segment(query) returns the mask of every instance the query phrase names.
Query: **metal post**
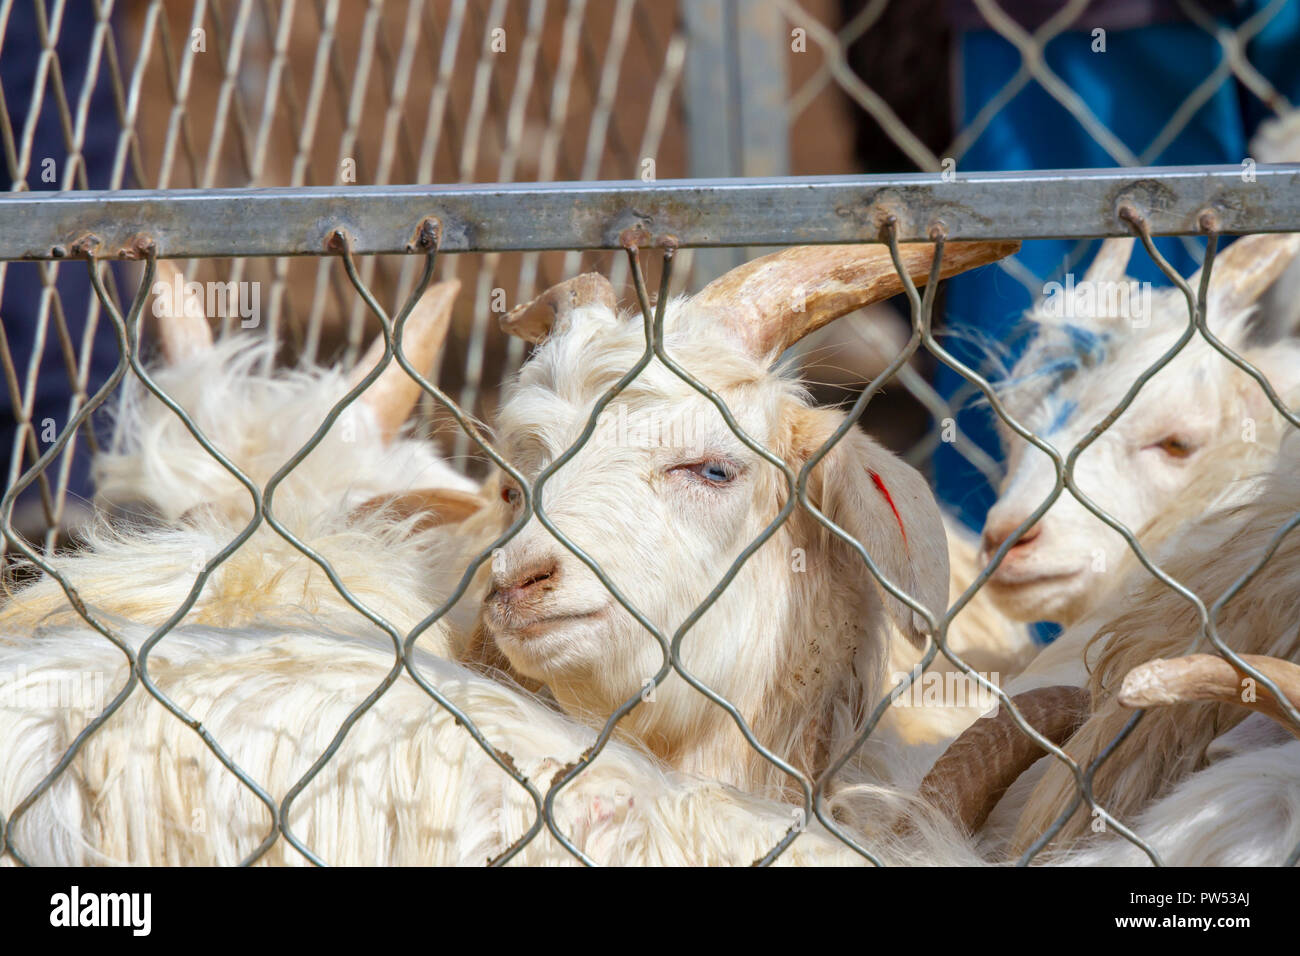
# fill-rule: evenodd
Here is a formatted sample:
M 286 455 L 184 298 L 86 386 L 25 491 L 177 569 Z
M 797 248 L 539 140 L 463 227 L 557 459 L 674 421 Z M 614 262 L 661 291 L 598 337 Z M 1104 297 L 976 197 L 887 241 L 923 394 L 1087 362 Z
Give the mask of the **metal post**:
M 757 0 L 685 0 L 683 10 L 688 43 L 684 93 L 688 141 L 688 173 L 692 178 L 785 176 L 789 174 L 789 132 L 785 106 L 788 98 L 785 57 L 788 50 L 783 17 L 777 8 Z M 743 249 L 718 249 L 696 252 L 694 283 L 704 283 L 748 258 Z

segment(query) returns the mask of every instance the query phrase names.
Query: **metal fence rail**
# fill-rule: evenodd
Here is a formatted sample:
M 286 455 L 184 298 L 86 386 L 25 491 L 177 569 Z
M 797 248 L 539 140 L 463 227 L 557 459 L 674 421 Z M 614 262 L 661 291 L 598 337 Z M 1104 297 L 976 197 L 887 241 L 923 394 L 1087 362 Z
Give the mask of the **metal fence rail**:
M 1227 233 L 1291 231 L 1300 219 L 1300 165 L 1260 166 L 1245 179 L 1239 166 L 964 174 L 947 181 L 929 175 L 668 181 L 650 184 L 596 182 L 475 186 L 310 188 L 257 190 L 73 192 L 50 197 L 25 193 L 0 195 L 0 259 L 61 260 L 94 243 L 98 256 L 139 259 L 143 242 L 151 243 L 159 256 L 172 258 L 318 255 L 328 251 L 333 229 L 347 228 L 355 254 L 405 253 L 413 249 L 424 217 L 439 223 L 443 253 L 618 249 L 626 244 L 626 230 L 645 248 L 671 236 L 680 247 L 841 243 L 877 237 L 888 220 L 894 222 L 900 241 L 925 241 L 937 224 L 954 240 L 1062 238 L 1083 239 L 1127 234 L 1118 210 L 1126 204 L 1142 212 L 1153 235 L 1203 235 L 1208 225 Z M 306 224 L 302 231 L 281 228 L 285 222 Z

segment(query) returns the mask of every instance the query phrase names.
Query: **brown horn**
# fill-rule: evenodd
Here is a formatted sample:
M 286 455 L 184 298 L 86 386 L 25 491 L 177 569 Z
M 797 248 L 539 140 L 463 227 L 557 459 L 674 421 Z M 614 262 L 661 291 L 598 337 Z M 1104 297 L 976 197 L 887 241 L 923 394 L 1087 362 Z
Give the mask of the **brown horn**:
M 460 280 L 450 279 L 430 286 L 409 314 L 403 330 L 402 351 L 413 368 L 425 375 L 429 374 L 445 340 L 450 322 L 453 303 L 460 288 Z M 394 358 L 387 368 L 361 395 L 361 400 L 370 407 L 377 419 L 384 441 L 390 441 L 396 436 L 418 399 L 421 389 Z M 349 388 L 355 388 L 378 364 L 386 350 L 382 333 L 354 367 L 349 380 Z
M 168 364 L 173 365 L 207 351 L 213 344 L 212 330 L 204 314 L 202 305 L 191 300 L 184 292 L 185 280 L 183 274 L 167 260 L 158 260 L 156 264 L 155 289 L 160 282 L 168 288 L 158 296 L 167 303 L 166 315 L 160 317 L 158 325 L 161 349 L 164 359 Z M 180 288 L 179 301 L 176 292 L 178 284 Z
M 1223 316 L 1247 308 L 1255 303 L 1278 279 L 1300 252 L 1300 234 L 1287 233 L 1283 234 L 1255 234 L 1240 238 L 1216 256 L 1212 268 L 1208 296 L 1213 296 L 1216 316 Z M 1187 280 L 1193 290 L 1198 288 L 1203 270 L 1199 270 Z
M 1242 706 L 1265 714 L 1285 727 L 1295 736 L 1300 737 L 1300 730 L 1266 687 L 1256 685 L 1244 671 L 1240 671 L 1224 658 L 1209 654 L 1196 654 L 1178 658 L 1152 660 L 1129 671 L 1122 683 L 1118 698 L 1123 707 L 1146 708 L 1188 701 L 1211 701 Z M 1300 708 L 1300 665 L 1276 657 L 1242 654 L 1241 658 L 1274 683 L 1294 707 Z
M 951 820 L 971 834 L 978 830 L 1006 791 L 1025 770 L 1047 753 L 1016 724 L 1008 708 L 1000 708 L 996 715 L 979 719 L 956 738 L 923 779 L 917 793 L 934 806 L 947 812 Z M 1027 723 L 1058 747 L 1070 738 L 1086 720 L 1091 710 L 1091 697 L 1086 689 L 1060 685 L 1038 688 L 1010 698 Z
M 737 333 L 749 353 L 761 358 L 772 359 L 798 340 L 843 315 L 902 292 L 903 283 L 895 270 L 888 246 L 878 244 L 791 247 L 747 262 L 714 280 L 690 300 L 692 310 L 707 310 Z M 943 278 L 998 260 L 1017 251 L 1019 241 L 947 242 L 939 276 Z M 928 243 L 910 243 L 899 246 L 901 261 L 916 285 L 923 285 L 928 279 L 935 247 Z
M 557 284 L 530 301 L 513 309 L 499 321 L 502 332 L 539 344 L 546 338 L 557 321 L 570 315 L 575 310 L 586 305 L 598 305 L 616 311 L 617 299 L 612 286 L 606 277 L 597 273 L 586 273 Z
M 1084 280 L 1090 282 L 1116 282 L 1125 280 L 1127 276 L 1127 268 L 1135 246 L 1135 236 L 1105 238 L 1086 272 Z

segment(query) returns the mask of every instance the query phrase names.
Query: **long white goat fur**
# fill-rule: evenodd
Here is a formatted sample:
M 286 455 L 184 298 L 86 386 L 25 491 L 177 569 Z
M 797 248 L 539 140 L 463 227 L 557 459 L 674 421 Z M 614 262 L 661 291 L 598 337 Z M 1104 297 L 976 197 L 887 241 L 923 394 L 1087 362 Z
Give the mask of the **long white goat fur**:
M 342 747 L 295 803 L 286 821 L 291 831 L 327 863 L 355 865 L 484 864 L 526 832 L 536 815 L 532 799 L 405 673 L 346 737 Z M 253 851 L 270 829 L 270 814 L 254 794 L 223 767 L 195 734 L 137 686 L 121 710 L 91 736 L 78 758 L 11 831 L 10 838 L 28 861 L 44 864 L 234 864 Z M 235 761 L 278 801 L 324 750 L 348 713 L 382 681 L 394 658 L 390 649 L 361 635 L 272 628 L 215 629 L 189 625 L 168 636 L 148 660 L 158 686 L 205 726 Z M 749 864 L 771 849 L 797 819 L 795 808 L 758 800 L 720 784 L 664 773 L 648 758 L 613 743 L 557 800 L 556 823 L 581 850 L 599 862 L 626 864 Z M 18 675 L 0 699 L 0 804 L 10 811 L 43 777 L 106 699 L 71 707 L 32 703 L 97 673 L 109 699 L 126 679 L 125 657 L 101 637 L 74 623 L 45 626 L 22 647 L 0 647 L 0 671 Z M 479 727 L 543 793 L 558 769 L 576 759 L 595 736 L 525 694 L 450 663 L 421 654 L 419 671 L 477 722 Z M 853 864 L 861 858 L 813 824 L 780 860 L 785 864 Z M 544 828 L 516 860 L 532 864 L 572 863 L 576 860 Z M 281 836 L 262 862 L 299 865 L 307 860 Z M 144 629 L 127 629 L 137 645 Z

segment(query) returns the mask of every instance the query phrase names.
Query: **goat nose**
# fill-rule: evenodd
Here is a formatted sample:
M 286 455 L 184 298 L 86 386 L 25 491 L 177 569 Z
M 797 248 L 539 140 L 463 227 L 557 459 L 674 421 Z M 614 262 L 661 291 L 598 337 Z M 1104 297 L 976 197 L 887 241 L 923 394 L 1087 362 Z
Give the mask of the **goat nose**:
M 983 534 L 983 546 L 986 555 L 992 555 L 1007 539 L 1011 537 L 1024 521 L 1024 517 L 1011 520 L 1005 520 L 997 519 L 989 521 L 986 525 Z M 1029 545 L 1040 535 L 1042 528 L 1040 521 L 1026 530 L 1011 550 Z
M 554 588 L 557 583 L 560 572 L 559 562 L 553 558 L 522 568 L 497 587 L 497 596 L 507 603 L 520 600 Z

